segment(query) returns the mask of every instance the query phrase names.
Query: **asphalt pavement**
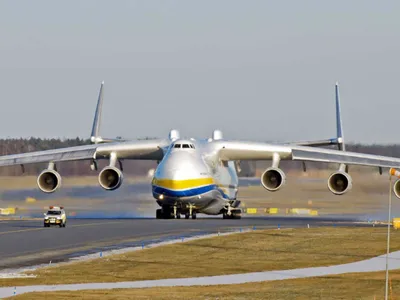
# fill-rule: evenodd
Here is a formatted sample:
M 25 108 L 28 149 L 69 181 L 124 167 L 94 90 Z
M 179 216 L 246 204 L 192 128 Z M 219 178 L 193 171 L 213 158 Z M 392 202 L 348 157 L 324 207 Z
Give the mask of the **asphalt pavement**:
M 265 228 L 290 228 L 312 226 L 363 226 L 359 224 L 354 224 L 352 219 L 313 217 L 245 217 L 239 220 L 233 220 L 218 218 L 200 218 L 195 220 L 177 219 L 166 220 L 152 219 L 69 219 L 65 228 L 54 227 L 44 228 L 42 220 L 8 220 L 0 221 L 0 269 L 13 268 L 52 262 L 64 261 L 77 256 L 109 250 L 140 245 L 196 235 L 206 234 L 250 228 L 260 229 Z

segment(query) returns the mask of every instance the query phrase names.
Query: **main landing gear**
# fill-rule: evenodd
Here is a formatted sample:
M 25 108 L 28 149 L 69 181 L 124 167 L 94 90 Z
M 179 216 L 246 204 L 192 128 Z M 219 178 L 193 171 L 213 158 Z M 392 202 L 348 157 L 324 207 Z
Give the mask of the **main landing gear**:
M 162 209 L 157 209 L 156 212 L 156 218 L 159 219 L 180 219 L 181 217 L 182 212 L 178 208 L 177 206 L 163 206 Z M 193 210 L 193 206 L 189 206 L 189 211 L 184 212 L 185 218 L 185 219 L 189 219 L 191 216 L 193 220 L 197 218 L 196 211 Z

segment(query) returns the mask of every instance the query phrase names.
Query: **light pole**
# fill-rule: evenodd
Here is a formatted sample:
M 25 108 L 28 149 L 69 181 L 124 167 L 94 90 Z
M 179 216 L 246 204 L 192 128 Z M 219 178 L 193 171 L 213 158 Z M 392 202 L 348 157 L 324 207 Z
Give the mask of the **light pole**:
M 385 300 L 388 300 L 388 291 L 389 273 L 389 257 L 390 241 L 390 237 L 391 217 L 391 212 L 392 192 L 392 173 L 394 173 L 394 169 L 390 169 L 389 186 L 389 198 L 388 217 L 387 237 L 387 245 L 386 262 L 386 266 L 385 285 Z

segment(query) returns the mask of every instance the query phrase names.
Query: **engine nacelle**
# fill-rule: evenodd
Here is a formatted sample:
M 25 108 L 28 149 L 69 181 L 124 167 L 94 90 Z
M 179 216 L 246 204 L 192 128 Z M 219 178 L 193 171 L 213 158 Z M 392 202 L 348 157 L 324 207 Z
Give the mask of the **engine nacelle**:
M 123 175 L 121 171 L 117 168 L 108 166 L 103 169 L 99 174 L 99 178 L 98 179 L 101 186 L 103 188 L 106 190 L 114 190 L 120 187 L 122 183 L 123 179 Z
M 59 173 L 54 170 L 45 169 L 39 176 L 38 175 L 37 182 L 38 186 L 40 190 L 46 193 L 51 193 L 61 186 L 61 177 Z
M 261 183 L 266 190 L 271 191 L 276 191 L 282 187 L 285 184 L 286 178 L 285 174 L 281 169 L 272 167 L 266 170 L 261 176 Z
M 393 190 L 397 198 L 400 198 L 400 179 L 399 179 L 394 183 Z
M 349 191 L 352 187 L 352 179 L 350 175 L 345 172 L 338 171 L 330 175 L 330 176 L 327 183 L 328 183 L 328 187 L 329 189 L 332 193 L 337 195 L 341 195 Z

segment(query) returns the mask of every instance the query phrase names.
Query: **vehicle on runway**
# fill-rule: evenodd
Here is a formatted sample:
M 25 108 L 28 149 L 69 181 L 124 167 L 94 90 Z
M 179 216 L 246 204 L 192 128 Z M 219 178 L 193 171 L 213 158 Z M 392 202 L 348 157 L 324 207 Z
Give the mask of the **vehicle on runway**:
M 285 183 L 285 173 L 279 166 L 281 160 L 303 161 L 304 171 L 306 161 L 326 162 L 339 164 L 338 170 L 330 175 L 327 181 L 328 189 L 336 195 L 341 195 L 352 189 L 352 179 L 348 172 L 348 164 L 374 166 L 382 173 L 382 168 L 400 168 L 400 158 L 380 156 L 346 151 L 343 135 L 339 98 L 338 84 L 335 85 L 336 113 L 336 124 L 337 134 L 335 138 L 312 141 L 277 144 L 230 140 L 224 139 L 221 130 L 215 130 L 209 139 L 182 139 L 177 130 L 170 130 L 168 138 L 151 140 L 130 140 L 102 138 L 99 134 L 104 86 L 102 81 L 91 134 L 91 144 L 87 145 L 19 154 L 0 156 L 0 166 L 21 165 L 36 163 L 45 162 L 49 165 L 37 178 L 38 187 L 44 192 L 49 193 L 56 191 L 61 185 L 61 175 L 57 172 L 56 163 L 64 161 L 87 160 L 91 161 L 91 170 L 97 170 L 97 160 L 105 159 L 109 160 L 109 164 L 99 172 L 98 178 L 100 186 L 106 190 L 112 191 L 120 187 L 123 181 L 123 160 L 153 160 L 158 162 L 152 181 L 152 193 L 160 207 L 156 212 L 156 218 L 180 218 L 183 213 L 186 219 L 191 218 L 195 219 L 197 213 L 212 215 L 221 215 L 225 218 L 241 218 L 240 201 L 237 197 L 238 191 L 238 180 L 237 171 L 241 160 L 271 160 L 271 167 L 267 168 L 260 178 L 262 186 L 268 191 L 273 192 L 278 191 Z M 400 196 L 400 179 L 393 185 L 396 196 Z M 329 145 L 336 145 L 339 150 L 322 148 Z
M 66 225 L 67 219 L 65 211 L 63 207 L 54 206 L 50 206 L 48 211 L 46 212 L 48 213 L 44 213 L 44 227 L 49 227 L 52 225 L 56 225 L 60 227 L 66 227 Z

